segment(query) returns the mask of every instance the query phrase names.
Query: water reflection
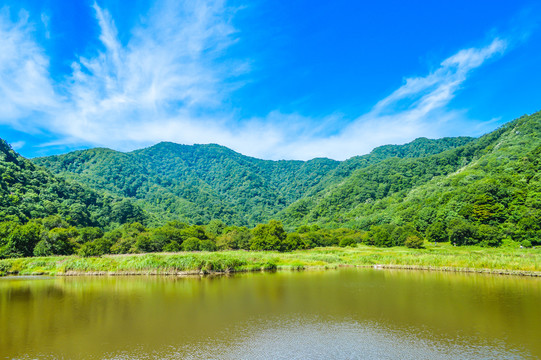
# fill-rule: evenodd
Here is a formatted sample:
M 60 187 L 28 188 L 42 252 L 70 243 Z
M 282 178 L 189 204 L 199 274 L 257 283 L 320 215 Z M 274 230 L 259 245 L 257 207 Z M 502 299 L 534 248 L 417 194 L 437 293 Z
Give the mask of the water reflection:
M 541 292 L 540 279 L 412 271 L 389 271 L 345 269 L 336 271 L 280 272 L 273 274 L 245 274 L 227 277 L 184 278 L 168 277 L 87 277 L 39 279 L 0 279 L 0 358 L 100 358 L 123 359 L 150 358 L 313 358 L 502 358 L 541 358 L 541 346 L 538 342 Z

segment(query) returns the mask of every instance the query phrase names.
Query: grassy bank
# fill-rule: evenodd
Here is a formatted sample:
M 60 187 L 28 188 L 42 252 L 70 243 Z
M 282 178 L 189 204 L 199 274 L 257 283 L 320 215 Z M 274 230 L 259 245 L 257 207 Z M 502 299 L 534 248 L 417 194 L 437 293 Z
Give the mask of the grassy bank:
M 541 276 L 541 249 L 516 249 L 465 247 L 454 247 L 447 244 L 428 245 L 426 249 L 409 249 L 401 247 L 389 248 L 379 248 L 364 246 L 353 248 L 317 248 L 286 253 L 237 251 L 161 253 L 126 255 L 111 255 L 99 257 L 81 258 L 77 256 L 40 257 L 0 260 L 0 274 L 42 275 L 111 274 L 181 274 L 214 273 L 271 270 L 297 270 L 316 267 L 325 268 L 332 268 L 340 266 L 378 266 L 392 268 L 425 269 L 532 275 Z

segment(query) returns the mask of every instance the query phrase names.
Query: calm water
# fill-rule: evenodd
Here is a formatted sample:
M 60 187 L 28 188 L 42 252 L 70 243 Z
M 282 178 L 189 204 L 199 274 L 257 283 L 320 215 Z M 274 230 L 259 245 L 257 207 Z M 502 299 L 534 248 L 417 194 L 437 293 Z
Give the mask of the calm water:
M 133 359 L 193 359 L 208 358 L 231 359 L 506 359 L 541 358 L 541 279 L 433 272 L 345 269 L 317 272 L 280 272 L 273 274 L 245 274 L 227 277 L 186 278 L 162 277 L 0 278 L 0 358 Z

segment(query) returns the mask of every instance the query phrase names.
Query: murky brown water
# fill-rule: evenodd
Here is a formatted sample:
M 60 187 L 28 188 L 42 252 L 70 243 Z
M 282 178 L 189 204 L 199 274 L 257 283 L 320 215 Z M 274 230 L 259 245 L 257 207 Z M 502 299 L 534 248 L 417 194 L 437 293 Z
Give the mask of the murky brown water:
M 243 274 L 230 277 L 187 278 L 159 277 L 0 278 L 0 358 L 131 359 L 198 359 L 202 358 L 245 359 L 484 359 L 541 358 L 541 279 L 433 272 L 343 269 L 326 271 L 282 272 L 271 274 Z

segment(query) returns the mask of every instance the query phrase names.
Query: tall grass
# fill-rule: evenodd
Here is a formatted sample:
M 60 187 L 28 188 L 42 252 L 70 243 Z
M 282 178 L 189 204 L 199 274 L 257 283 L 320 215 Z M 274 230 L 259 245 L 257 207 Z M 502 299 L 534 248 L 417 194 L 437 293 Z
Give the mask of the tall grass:
M 100 257 L 81 258 L 77 256 L 65 256 L 11 259 L 0 260 L 0 275 L 10 274 L 33 275 L 39 274 L 52 275 L 87 274 L 184 274 L 274 270 L 298 270 L 310 268 L 334 268 L 340 266 L 373 266 L 465 271 L 478 271 L 500 273 L 515 273 L 533 275 L 541 275 L 541 249 L 521 249 L 466 247 L 454 247 L 447 244 L 428 245 L 426 249 L 408 249 L 404 247 L 388 248 L 379 248 L 364 246 L 352 248 L 341 248 L 335 247 L 301 250 L 289 253 L 244 251 L 155 253 L 134 255 L 108 255 Z

